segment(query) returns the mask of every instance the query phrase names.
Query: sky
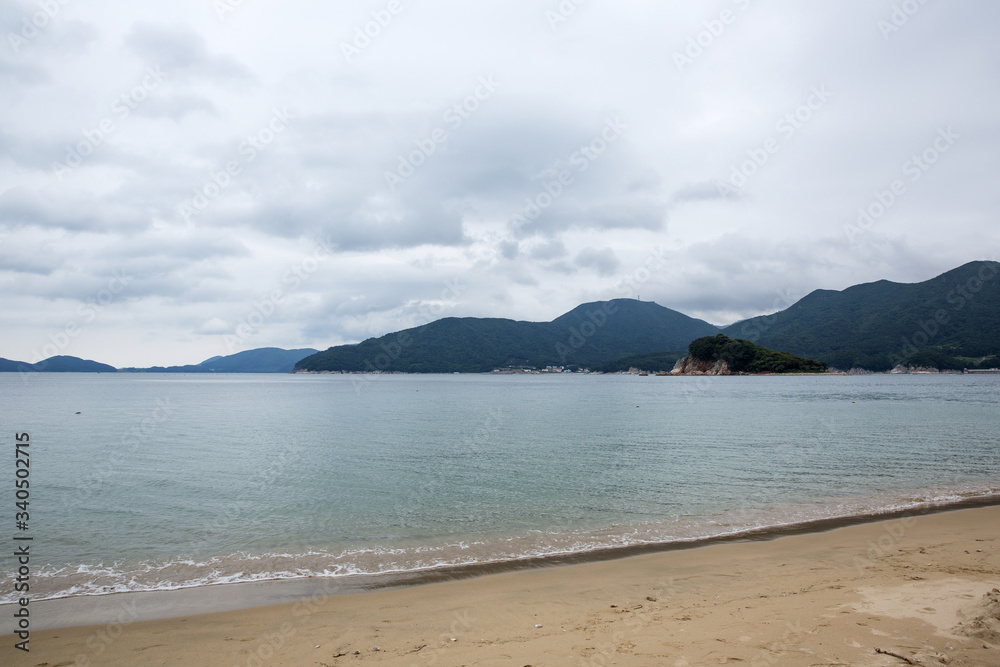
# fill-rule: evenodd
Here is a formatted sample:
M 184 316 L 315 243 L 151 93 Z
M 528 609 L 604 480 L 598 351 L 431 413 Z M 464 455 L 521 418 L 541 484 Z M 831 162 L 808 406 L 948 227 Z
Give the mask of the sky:
M 573 0 L 375 0 L 344 3 L 213 0 L 139 3 L 105 0 L 0 1 L 0 357 L 31 362 L 62 353 L 123 367 L 182 364 L 261 347 L 327 349 L 454 315 L 548 321 L 584 302 L 637 296 L 719 325 L 786 308 L 815 289 L 839 289 L 874 280 L 921 282 L 975 259 L 1000 259 L 996 155 L 1000 155 L 1000 4 L 986 0 L 898 0 L 673 2 Z

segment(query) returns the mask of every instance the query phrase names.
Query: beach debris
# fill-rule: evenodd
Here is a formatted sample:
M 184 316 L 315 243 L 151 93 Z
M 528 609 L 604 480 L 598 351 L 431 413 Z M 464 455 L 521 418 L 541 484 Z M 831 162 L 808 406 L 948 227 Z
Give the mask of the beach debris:
M 617 605 L 612 604 L 611 606 L 610 604 L 610 608 L 617 608 Z
M 351 653 L 354 655 L 359 655 L 361 654 L 360 650 L 356 650 Z
M 343 653 L 339 653 L 334 655 L 333 658 L 339 658 L 348 655 L 348 653 L 344 652 Z
M 457 638 L 450 638 L 449 642 L 456 642 L 457 640 Z
M 646 599 L 648 601 L 653 602 L 657 602 L 657 598 L 651 596 L 647 596 Z
M 417 653 L 427 647 L 426 643 L 423 645 L 419 646 L 414 649 L 409 652 L 411 653 Z
M 535 624 L 535 626 L 533 626 L 537 629 L 538 628 L 542 628 L 542 625 L 540 624 Z
M 887 655 L 902 660 L 907 664 L 914 665 L 920 664 L 908 658 L 899 654 L 888 651 L 878 648 L 875 649 L 877 654 Z
M 378 646 L 376 646 L 372 648 L 373 653 L 374 652 L 378 652 L 381 651 L 380 647 Z

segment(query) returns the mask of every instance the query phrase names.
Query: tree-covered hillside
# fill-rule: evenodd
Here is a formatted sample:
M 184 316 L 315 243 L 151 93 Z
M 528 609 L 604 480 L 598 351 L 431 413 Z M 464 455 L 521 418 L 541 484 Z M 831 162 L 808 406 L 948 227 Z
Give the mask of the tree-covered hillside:
M 823 372 L 827 370 L 827 364 L 822 362 L 800 357 L 784 352 L 773 350 L 756 345 L 747 340 L 733 339 L 723 334 L 694 340 L 689 346 L 690 356 L 697 361 L 712 363 L 720 361 L 725 361 L 730 371 L 737 373 L 779 373 L 802 372 Z
M 888 370 L 899 364 L 935 366 L 941 368 L 976 367 L 982 358 L 1000 353 L 1000 263 L 980 261 L 970 263 L 925 282 L 914 284 L 902 284 L 885 281 L 859 285 L 841 291 L 817 290 L 784 311 L 737 323 L 723 330 L 725 334 L 823 361 L 834 367 L 845 369 L 856 367 L 879 371 Z
M 300 370 L 319 371 L 483 372 L 502 367 L 542 367 L 552 365 L 588 367 L 630 355 L 665 349 L 684 349 L 693 338 L 718 332 L 718 327 L 652 303 L 628 299 L 583 304 L 551 322 L 521 322 L 503 319 L 449 318 L 348 346 L 337 346 L 302 360 L 295 367 Z

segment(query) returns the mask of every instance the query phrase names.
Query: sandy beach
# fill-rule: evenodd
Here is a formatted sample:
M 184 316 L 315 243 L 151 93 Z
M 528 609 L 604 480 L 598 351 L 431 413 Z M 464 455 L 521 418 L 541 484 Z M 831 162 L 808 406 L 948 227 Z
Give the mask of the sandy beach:
M 321 666 L 360 664 L 413 665 L 832 665 L 1000 665 L 1000 506 L 897 519 L 763 541 L 723 544 L 608 561 L 536 569 L 353 595 L 337 595 L 253 609 L 132 623 L 127 596 L 116 596 L 123 622 L 31 632 L 30 653 L 15 650 L 9 635 L 0 653 L 3 664 L 53 667 L 71 665 L 256 665 Z

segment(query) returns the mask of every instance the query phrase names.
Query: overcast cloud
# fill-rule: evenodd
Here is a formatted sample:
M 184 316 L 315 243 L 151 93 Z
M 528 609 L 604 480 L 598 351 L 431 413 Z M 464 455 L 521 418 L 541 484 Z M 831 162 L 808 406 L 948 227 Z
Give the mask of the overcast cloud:
M 195 363 L 212 356 L 265 346 L 327 348 L 453 315 L 548 321 L 583 302 L 636 295 L 717 324 L 782 309 L 816 288 L 837 289 L 879 279 L 918 282 L 972 260 L 1000 257 L 996 156 L 1000 154 L 1000 4 L 986 0 L 732 1 L 669 3 L 632 0 L 376 1 L 344 3 L 213 0 L 143 3 L 2 0 L 0 18 L 0 357 L 30 361 L 61 353 L 123 366 Z

